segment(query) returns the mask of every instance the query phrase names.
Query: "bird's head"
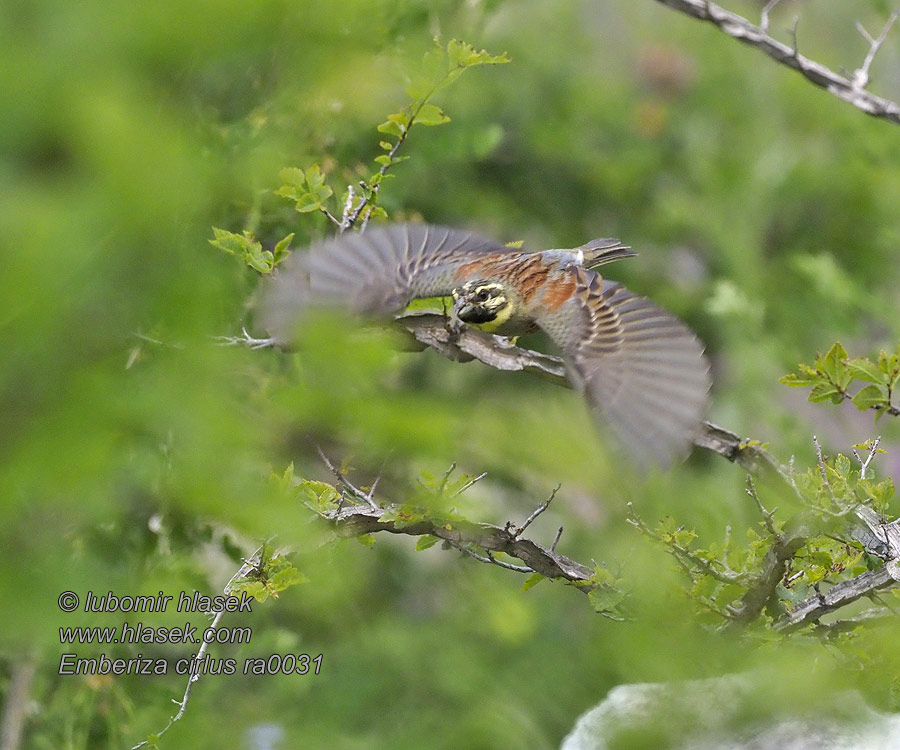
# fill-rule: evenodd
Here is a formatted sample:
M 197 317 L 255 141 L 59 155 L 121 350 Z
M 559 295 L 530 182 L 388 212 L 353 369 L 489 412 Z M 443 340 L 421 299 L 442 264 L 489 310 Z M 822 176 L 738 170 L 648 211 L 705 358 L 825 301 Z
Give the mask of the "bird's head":
M 509 295 L 502 284 L 493 281 L 481 280 L 467 282 L 451 291 L 454 301 L 454 315 L 464 322 L 471 325 L 493 328 L 501 325 L 508 320 L 512 312 L 512 304 Z

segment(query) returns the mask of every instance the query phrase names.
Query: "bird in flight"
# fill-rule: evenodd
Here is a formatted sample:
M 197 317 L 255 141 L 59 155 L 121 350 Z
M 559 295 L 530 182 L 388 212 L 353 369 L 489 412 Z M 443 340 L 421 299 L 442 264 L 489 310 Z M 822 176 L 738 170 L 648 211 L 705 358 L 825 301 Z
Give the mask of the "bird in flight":
M 528 252 L 455 229 L 422 224 L 395 224 L 337 236 L 290 255 L 264 291 L 260 307 L 262 321 L 277 343 L 290 343 L 307 311 L 333 308 L 371 318 L 387 318 L 403 312 L 414 299 L 452 297 L 451 319 L 498 334 L 512 336 L 542 330 L 562 351 L 571 383 L 583 395 L 600 423 L 610 425 L 625 449 L 638 464 L 667 466 L 686 454 L 704 416 L 711 380 L 702 344 L 682 321 L 594 270 L 604 263 L 636 255 L 616 239 L 597 239 L 573 249 Z

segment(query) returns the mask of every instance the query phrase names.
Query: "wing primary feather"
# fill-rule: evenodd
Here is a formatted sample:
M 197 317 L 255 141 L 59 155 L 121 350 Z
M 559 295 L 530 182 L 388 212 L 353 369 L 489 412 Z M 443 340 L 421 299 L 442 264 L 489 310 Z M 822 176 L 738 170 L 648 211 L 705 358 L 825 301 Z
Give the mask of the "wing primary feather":
M 596 272 L 576 267 L 576 294 L 553 317 L 547 316 L 537 322 L 565 349 L 572 381 L 584 394 L 601 423 L 609 424 L 626 450 L 639 465 L 654 464 L 665 466 L 686 453 L 704 415 L 710 382 L 702 345 L 683 322 L 615 282 L 606 282 Z
M 452 290 L 454 268 L 491 253 L 513 253 L 518 251 L 462 231 L 424 224 L 398 224 L 379 227 L 370 227 L 364 232 L 349 232 L 312 244 L 306 252 L 296 251 L 265 284 L 259 308 L 259 319 L 273 337 L 282 344 L 291 343 L 297 332 L 297 327 L 311 308 L 329 308 L 379 318 L 389 317 L 402 311 L 414 297 L 445 296 Z

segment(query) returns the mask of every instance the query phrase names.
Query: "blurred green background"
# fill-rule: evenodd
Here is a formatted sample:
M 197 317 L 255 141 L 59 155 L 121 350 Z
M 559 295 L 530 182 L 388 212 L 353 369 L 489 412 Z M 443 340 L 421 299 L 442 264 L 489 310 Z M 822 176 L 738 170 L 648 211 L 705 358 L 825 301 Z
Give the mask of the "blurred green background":
M 56 607 L 59 592 L 217 593 L 241 563 L 225 553 L 269 539 L 297 550 L 296 564 L 310 580 L 228 622 L 253 626 L 252 645 L 217 650 L 238 659 L 277 652 L 324 654 L 321 675 L 300 677 L 209 676 L 196 684 L 186 715 L 159 747 L 551 748 L 610 687 L 625 682 L 703 677 L 768 663 L 792 686 L 787 700 L 860 682 L 885 707 L 899 670 L 894 627 L 861 638 L 856 646 L 866 679 L 815 642 L 735 640 L 700 626 L 669 559 L 623 520 L 626 501 L 652 521 L 667 515 L 713 539 L 730 523 L 737 538 L 757 519 L 743 491 L 743 472 L 718 457 L 697 453 L 684 465 L 644 483 L 618 470 L 576 395 L 536 379 L 389 349 L 376 339 L 313 331 L 302 355 L 217 346 L 212 338 L 250 324 L 255 275 L 208 244 L 212 226 L 256 232 L 266 246 L 295 231 L 295 248 L 331 230 L 322 216 L 301 215 L 275 194 L 280 167 L 321 163 L 336 190 L 364 176 L 381 139 L 374 126 L 406 103 L 403 84 L 438 35 L 511 56 L 512 64 L 470 71 L 436 100 L 453 119 L 449 126 L 414 129 L 381 202 L 392 216 L 467 227 L 530 247 L 566 247 L 600 236 L 618 236 L 641 252 L 612 274 L 685 318 L 706 342 L 715 368 L 712 421 L 769 444 L 777 456 L 809 465 L 813 432 L 836 451 L 883 432 L 885 473 L 900 473 L 899 428 L 843 408 L 810 405 L 776 378 L 840 339 L 853 356 L 897 346 L 900 302 L 900 128 L 867 117 L 752 50 L 650 0 L 385 0 L 113 3 L 6 0 L 0 7 L 0 594 L 0 691 L 6 696 L 14 666 L 30 653 L 36 664 L 24 748 L 128 747 L 164 726 L 184 688 L 183 677 L 57 677 L 60 625 L 119 625 L 122 615 L 66 615 Z M 350 456 L 360 485 L 382 473 L 382 502 L 415 497 L 419 473 L 458 469 L 488 477 L 460 499 L 459 511 L 477 522 L 521 521 L 560 482 L 558 500 L 528 533 L 546 545 L 563 524 L 561 553 L 620 571 L 633 591 L 638 621 L 618 624 L 596 615 L 579 592 L 548 582 L 522 593 L 522 577 L 438 548 L 415 553 L 413 538 L 339 541 L 295 499 L 273 490 L 266 479 L 293 461 L 298 475 L 327 479 L 314 445 L 321 444 L 336 462 Z M 779 38 L 798 13 L 801 51 L 834 68 L 859 66 L 867 48 L 852 22 L 878 30 L 887 13 L 880 3 L 860 0 L 819 9 L 783 2 L 772 18 Z M 873 67 L 876 92 L 900 98 L 900 36 L 893 34 Z M 143 653 L 180 659 L 184 647 L 156 645 Z M 131 655 L 136 649 L 79 646 L 76 652 Z M 183 615 L 145 616 L 151 626 L 182 624 Z M 728 5 L 756 19 L 762 2 Z

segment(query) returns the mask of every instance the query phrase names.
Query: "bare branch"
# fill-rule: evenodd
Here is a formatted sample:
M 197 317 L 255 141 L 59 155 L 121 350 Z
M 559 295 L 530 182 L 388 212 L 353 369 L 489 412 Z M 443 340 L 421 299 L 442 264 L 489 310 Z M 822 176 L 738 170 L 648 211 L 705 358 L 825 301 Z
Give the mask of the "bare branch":
M 762 569 L 751 586 L 736 604 L 728 607 L 735 623 L 744 624 L 754 621 L 775 594 L 777 587 L 783 578 L 790 562 L 806 541 L 805 531 L 801 526 L 790 533 L 777 537 L 762 560 Z
M 450 528 L 426 519 L 409 524 L 380 519 L 387 509 L 380 507 L 365 493 L 353 486 L 323 455 L 326 465 L 355 499 L 367 504 L 342 507 L 328 517 L 342 532 L 357 535 L 379 531 L 416 536 L 431 535 L 458 545 L 480 547 L 488 552 L 501 551 L 524 562 L 528 569 L 550 578 L 560 578 L 576 584 L 576 588 L 587 593 L 593 588 L 591 568 L 555 553 L 561 530 L 550 549 L 516 536 L 511 529 L 469 522 L 454 522 Z M 468 327 L 453 331 L 443 314 L 417 311 L 399 317 L 396 323 L 424 348 L 428 347 L 455 361 L 478 360 L 494 369 L 530 372 L 563 387 L 571 387 L 561 358 L 520 348 L 501 337 Z M 754 621 L 775 595 L 777 587 L 789 571 L 790 563 L 809 535 L 808 520 L 801 516 L 788 520 L 784 533 L 776 534 L 771 512 L 762 507 L 751 481 L 747 490 L 757 503 L 773 541 L 757 574 L 736 573 L 718 561 L 719 568 L 681 548 L 672 548 L 675 558 L 692 576 L 691 567 L 722 582 L 735 583 L 747 589 L 739 601 L 729 607 L 729 617 L 734 626 Z M 694 440 L 695 444 L 740 465 L 751 473 L 769 472 L 779 477 L 787 487 L 800 494 L 793 477 L 793 458 L 789 467 L 783 466 L 760 445 L 712 423 L 704 422 Z M 877 539 L 889 543 L 883 557 L 893 557 L 900 548 L 900 525 L 878 521 Z M 844 582 L 828 590 L 829 612 L 853 599 L 836 598 L 853 589 Z M 779 622 L 785 628 L 815 619 L 826 611 L 808 606 L 806 610 L 820 613 L 808 616 L 794 613 Z M 843 509 L 839 516 L 854 511 L 864 522 L 873 520 L 865 513 L 870 510 L 862 504 Z M 878 573 L 875 586 L 861 586 L 859 597 L 889 584 L 881 579 L 887 573 Z M 824 473 L 824 456 L 816 440 L 818 468 Z M 461 493 L 486 475 L 481 474 L 455 493 Z M 491 555 L 480 555 L 493 564 Z M 641 520 L 636 518 L 633 524 L 640 528 Z M 643 524 L 650 537 L 655 535 Z M 896 564 L 888 561 L 884 569 Z
M 814 621 L 827 614 L 855 601 L 864 596 L 868 596 L 879 590 L 897 587 L 900 582 L 900 572 L 896 560 L 886 563 L 878 570 L 866 572 L 852 579 L 836 584 L 823 594 L 818 592 L 793 608 L 789 614 L 774 624 L 777 631 L 790 631 Z
M 760 28 L 767 33 L 769 25 L 769 13 L 781 0 L 768 0 L 762 11 L 761 16 Z
M 474 477 L 455 492 L 452 496 L 454 498 L 460 495 L 471 487 L 476 483 L 488 475 L 486 471 L 477 476 Z
M 427 517 L 413 522 L 383 519 L 391 508 L 369 508 L 361 506 L 348 506 L 323 516 L 333 524 L 342 534 L 353 536 L 384 531 L 390 533 L 417 536 L 431 535 L 449 543 L 455 548 L 463 547 L 466 553 L 476 557 L 469 547 L 484 549 L 486 554 L 476 558 L 521 572 L 536 572 L 548 578 L 559 579 L 578 584 L 574 587 L 587 594 L 596 586 L 591 582 L 594 572 L 591 568 L 526 539 L 514 536 L 505 528 L 489 524 L 458 520 L 449 523 L 443 519 L 438 521 Z M 492 558 L 494 552 L 500 552 L 522 561 L 526 566 L 514 566 Z
M 797 33 L 799 24 L 799 16 L 797 16 L 789 30 L 792 42 L 792 46 L 791 50 L 793 59 L 797 59 L 799 55 L 799 46 Z
M 193 684 L 199 680 L 202 672 L 190 674 L 184 693 L 180 701 L 175 700 L 171 701 L 178 707 L 177 713 L 170 718 L 166 726 L 154 735 L 157 739 L 162 736 L 177 722 L 183 717 L 189 700 Z M 231 594 L 233 581 L 248 575 L 260 562 L 264 547 L 259 547 L 252 556 L 244 561 L 241 567 L 232 577 L 223 589 L 226 595 Z M 209 628 L 216 629 L 224 614 L 225 610 L 209 614 L 214 615 Z M 209 645 L 205 639 L 200 646 L 195 657 L 201 663 Z M 149 740 L 144 740 L 133 746 L 131 750 L 139 750 L 150 745 Z
M 227 346 L 247 346 L 252 350 L 275 347 L 277 344 L 275 337 L 261 338 L 256 338 L 251 336 L 244 326 L 242 327 L 240 336 L 216 336 L 215 339 L 220 345 Z
M 375 502 L 372 497 L 372 492 L 367 493 L 356 487 L 348 480 L 338 468 L 334 466 L 324 453 L 321 448 L 317 446 L 318 455 L 341 485 L 349 491 L 353 498 L 366 504 L 373 509 L 378 509 L 379 506 Z
M 895 124 L 900 124 L 900 105 L 890 100 L 876 96 L 857 84 L 856 75 L 851 79 L 841 75 L 799 53 L 796 36 L 796 21 L 791 31 L 793 48 L 770 37 L 767 32 L 768 12 L 774 5 L 770 2 L 765 7 L 761 26 L 757 26 L 738 14 L 726 10 L 707 0 L 656 0 L 664 5 L 692 17 L 712 23 L 724 33 L 763 52 L 778 62 L 798 72 L 811 82 L 868 114 Z M 866 61 L 861 69 L 868 82 L 868 66 L 883 41 L 874 40 Z M 894 14 L 882 33 L 885 37 L 894 19 Z
M 870 48 L 861 67 L 854 71 L 852 81 L 855 88 L 859 90 L 865 89 L 870 80 L 869 71 L 871 65 L 875 57 L 885 40 L 892 27 L 900 14 L 900 11 L 895 10 L 886 23 L 877 39 L 873 39 L 863 26 L 858 21 L 856 25 L 857 29 L 864 38 L 869 43 Z
M 862 459 L 858 451 L 854 447 L 853 452 L 860 464 L 860 479 L 866 479 L 866 476 L 868 468 L 875 455 L 877 454 L 879 445 L 881 440 L 881 436 L 877 436 L 870 446 L 870 449 L 866 459 Z
M 748 474 L 746 480 L 746 492 L 754 501 L 759 511 L 763 518 L 764 523 L 768 531 L 774 539 L 778 540 L 781 536 L 774 524 L 773 517 L 776 510 L 769 511 L 763 506 L 760 500 L 753 481 L 752 476 Z
M 827 623 L 817 623 L 816 630 L 827 634 L 846 632 L 863 625 L 871 626 L 897 622 L 897 613 L 886 607 L 869 608 L 854 617 L 840 619 Z
M 555 550 L 561 538 L 564 528 L 563 526 L 560 526 L 557 531 L 556 535 L 552 544 L 550 548 L 551 552 L 555 552 Z
M 348 185 L 347 196 L 343 210 L 342 216 L 339 227 L 339 231 L 342 235 L 350 225 L 349 218 L 353 208 L 355 193 L 353 185 Z
M 855 511 L 855 515 L 869 528 L 876 539 L 885 545 L 882 555 L 885 559 L 895 559 L 900 558 L 900 520 L 888 522 L 871 508 L 861 504 Z
M 422 349 L 427 347 L 454 361 L 466 362 L 475 359 L 497 370 L 527 372 L 564 387 L 571 388 L 563 360 L 558 357 L 518 347 L 506 338 L 468 327 L 457 330 L 450 329 L 445 316 L 435 312 L 415 311 L 399 316 L 396 322 L 416 340 Z M 772 470 L 789 482 L 789 472 L 769 453 L 759 445 L 728 430 L 705 421 L 694 439 L 695 445 L 715 453 L 753 473 Z M 253 349 L 276 346 L 273 338 L 259 339 L 251 337 L 243 328 L 241 337 L 218 337 L 226 345 L 248 345 Z M 458 491 L 459 494 L 484 477 L 481 475 Z
M 836 498 L 828 480 L 826 467 L 821 447 L 815 435 L 812 438 L 815 448 L 818 466 L 823 485 L 828 491 L 831 499 L 834 504 L 838 504 Z
M 320 211 L 336 226 L 337 226 L 340 230 L 343 226 L 342 220 L 338 219 L 328 211 L 326 207 L 320 205 Z
M 561 487 L 558 483 L 547 499 L 538 506 L 525 521 L 522 526 L 517 528 L 508 523 L 507 528 L 517 539 L 529 527 L 534 520 L 547 509 Z
M 531 573 L 536 572 L 526 566 L 519 566 L 496 559 L 490 551 L 485 555 L 481 555 L 461 544 L 447 540 L 444 540 L 446 544 L 466 554 L 483 563 L 496 565 L 503 568 L 523 573 Z

